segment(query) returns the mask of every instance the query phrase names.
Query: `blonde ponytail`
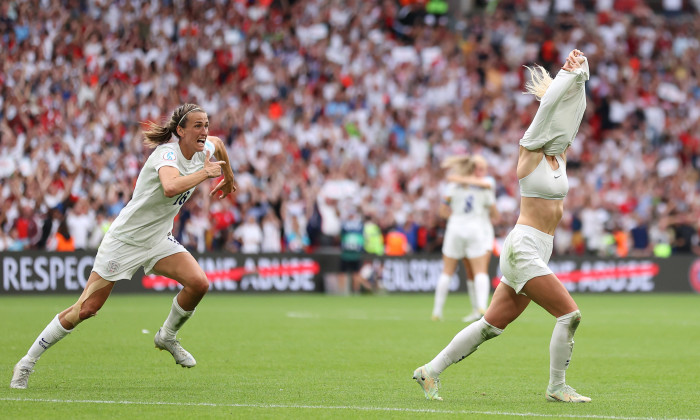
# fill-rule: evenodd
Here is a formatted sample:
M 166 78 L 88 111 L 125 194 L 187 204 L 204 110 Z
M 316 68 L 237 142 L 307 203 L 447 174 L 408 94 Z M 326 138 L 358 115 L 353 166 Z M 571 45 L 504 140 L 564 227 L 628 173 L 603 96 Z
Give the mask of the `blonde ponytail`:
M 532 94 L 536 97 L 538 101 L 541 100 L 553 80 L 545 68 L 539 65 L 537 65 L 533 68 L 525 66 L 530 72 L 530 81 L 526 83 L 525 87 L 526 91 L 524 94 Z

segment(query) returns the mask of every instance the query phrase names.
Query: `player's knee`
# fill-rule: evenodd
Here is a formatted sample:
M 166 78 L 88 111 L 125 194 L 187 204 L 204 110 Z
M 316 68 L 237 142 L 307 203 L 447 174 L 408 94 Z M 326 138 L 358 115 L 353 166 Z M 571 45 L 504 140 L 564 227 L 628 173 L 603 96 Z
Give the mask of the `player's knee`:
M 192 291 L 199 295 L 204 295 L 208 292 L 210 283 L 203 271 L 192 283 Z

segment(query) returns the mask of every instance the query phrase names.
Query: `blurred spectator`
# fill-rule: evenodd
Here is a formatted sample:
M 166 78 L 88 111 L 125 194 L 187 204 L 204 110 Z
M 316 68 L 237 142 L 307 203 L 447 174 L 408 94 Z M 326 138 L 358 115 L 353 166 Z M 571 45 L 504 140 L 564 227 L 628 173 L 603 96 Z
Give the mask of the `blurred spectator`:
M 42 226 L 40 239 L 37 243 L 37 248 L 42 249 L 49 249 L 56 246 L 50 243 L 55 240 L 56 233 L 63 217 L 61 212 L 58 207 L 50 209 L 43 222 Z
M 111 225 L 111 221 L 106 214 L 101 212 L 96 213 L 95 227 L 92 232 L 88 241 L 88 247 L 91 249 L 97 249 L 108 230 Z
M 671 217 L 671 228 L 673 232 L 672 251 L 675 254 L 690 254 L 697 248 L 698 240 L 698 234 L 696 229 L 690 224 L 695 221 L 691 219 L 691 215 L 683 214 L 678 214 Z
M 301 228 L 300 224 L 297 218 L 292 218 L 291 221 L 292 224 L 290 228 L 286 230 L 285 240 L 286 244 L 286 250 L 290 252 L 304 252 L 310 245 L 310 240 L 305 230 Z
M 262 231 L 263 235 L 262 246 L 262 252 L 274 253 L 278 253 L 282 251 L 282 242 L 280 221 L 272 210 L 268 210 L 262 220 Z
M 384 239 L 380 228 L 376 223 L 374 214 L 371 214 L 365 221 L 363 226 L 364 248 L 366 253 L 380 256 L 384 254 Z
M 362 220 L 356 209 L 350 209 L 341 224 L 340 245 L 340 275 L 344 279 L 338 281 L 342 284 L 347 284 L 350 280 L 353 292 L 358 292 L 362 289 L 370 291 L 373 290 L 367 281 L 359 274 L 363 263 L 362 259 L 364 248 L 364 237 L 363 232 L 364 228 Z
M 72 252 L 76 250 L 75 245 L 75 241 L 70 232 L 67 222 L 65 218 L 63 218 L 60 223 L 57 230 L 56 234 L 55 251 L 60 252 Z
M 615 256 L 622 258 L 629 256 L 629 243 L 630 241 L 628 232 L 620 226 L 616 226 L 613 232 L 613 238 L 615 242 Z
M 259 253 L 261 250 L 261 246 L 263 239 L 263 232 L 252 213 L 251 215 L 246 216 L 244 223 L 237 227 L 234 232 L 233 236 L 240 244 L 240 252 L 250 254 Z
M 397 227 L 393 227 L 386 235 L 385 255 L 390 256 L 401 256 L 405 255 L 410 252 L 410 244 L 409 244 L 405 234 L 402 230 Z
M 181 240 L 182 245 L 189 249 L 194 250 L 201 253 L 206 251 L 208 238 L 207 233 L 211 226 L 211 222 L 208 216 L 208 212 L 197 204 L 193 207 L 190 207 L 189 217 L 186 217 L 186 221 L 183 222 L 184 226 L 183 233 Z
M 21 239 L 17 227 L 12 227 L 7 238 L 5 238 L 6 246 L 6 251 L 21 251 L 25 249 L 27 245 L 25 240 Z
M 1 230 L 0 231 L 0 252 L 7 251 L 9 251 L 9 247 L 11 242 L 9 236 L 5 234 L 5 232 Z
M 650 237 L 653 248 L 653 253 L 655 257 L 663 258 L 670 257 L 672 250 L 671 242 L 672 238 L 672 232 L 668 227 L 666 219 L 665 218 L 660 220 L 658 224 L 652 225 L 650 232 Z
M 538 108 L 531 98 L 521 93 L 527 74 L 522 65 L 543 64 L 554 72 L 564 53 L 575 46 L 587 54 L 591 68 L 586 115 L 567 158 L 571 186 L 563 225 L 557 229 L 557 253 L 600 253 L 606 220 L 614 220 L 634 240 L 635 216 L 648 220 L 649 246 L 660 250 L 667 244 L 665 230 L 672 203 L 691 217 L 684 223 L 696 232 L 700 218 L 700 85 L 696 71 L 700 50 L 697 2 L 577 1 L 470 2 L 469 14 L 444 13 L 445 2 L 346 1 L 243 2 L 228 0 L 213 2 L 57 2 L 29 0 L 0 5 L 0 230 L 27 248 L 48 248 L 44 228 L 54 231 L 51 208 L 70 215 L 69 230 L 77 248 L 94 247 L 100 234 L 96 225 L 86 229 L 76 203 L 86 200 L 94 223 L 109 224 L 131 197 L 132 188 L 146 154 L 138 121 L 159 120 L 181 102 L 201 103 L 228 148 L 240 192 L 214 205 L 206 192 L 196 194 L 184 206 L 172 233 L 199 250 L 229 249 L 246 213 L 261 217 L 273 208 L 287 243 L 295 221 L 313 245 L 338 245 L 342 207 L 353 204 L 385 231 L 415 215 L 407 232 L 415 252 L 439 250 L 444 224 L 434 212 L 442 182 L 437 163 L 452 153 L 480 153 L 496 168 L 497 202 L 502 218 L 495 230 L 502 239 L 518 215 L 515 170 L 519 140 Z M 444 22 L 447 15 L 455 25 L 452 31 Z M 674 242 L 676 252 L 686 249 Z
M 630 239 L 631 243 L 630 256 L 637 257 L 647 257 L 651 255 L 652 251 L 650 236 L 647 223 L 640 217 L 636 217 L 634 226 L 630 231 Z
M 419 233 L 420 227 L 417 223 L 413 222 L 412 217 L 409 216 L 407 221 L 402 226 L 401 230 L 406 237 L 408 245 L 409 252 L 415 252 L 419 250 Z
M 27 204 L 23 206 L 22 205 L 20 215 L 15 220 L 14 224 L 16 239 L 22 242 L 24 248 L 29 248 L 40 239 L 41 232 L 39 230 L 33 214 L 32 207 Z
M 66 221 L 71 237 L 72 237 L 75 249 L 82 250 L 87 249 L 89 244 L 88 240 L 92 230 L 101 228 L 96 222 L 94 213 L 89 210 L 87 199 L 82 198 L 75 204 L 73 208 L 69 209 L 66 216 Z

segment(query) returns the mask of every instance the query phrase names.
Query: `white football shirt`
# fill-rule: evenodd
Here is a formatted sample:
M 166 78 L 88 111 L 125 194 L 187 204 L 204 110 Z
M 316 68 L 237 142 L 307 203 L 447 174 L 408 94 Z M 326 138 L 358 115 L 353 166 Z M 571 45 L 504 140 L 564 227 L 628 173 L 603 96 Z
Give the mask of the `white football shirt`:
M 190 175 L 203 168 L 206 150 L 210 150 L 210 156 L 214 155 L 215 145 L 207 139 L 204 152 L 196 152 L 190 160 L 186 159 L 181 152 L 178 139 L 174 139 L 170 142 L 157 146 L 147 160 L 139 174 L 131 200 L 120 212 L 107 233 L 117 239 L 128 244 L 145 247 L 150 247 L 162 240 L 172 231 L 173 223 L 175 217 L 184 203 L 191 197 L 195 187 L 174 197 L 166 197 L 158 175 L 158 170 L 164 166 L 171 166 L 177 168 L 182 176 Z
M 448 220 L 448 226 L 454 225 L 491 224 L 490 217 L 490 208 L 495 202 L 495 194 L 493 186 L 489 189 L 457 183 L 448 183 L 445 193 L 445 198 L 451 209 L 451 214 Z M 494 184 L 493 179 L 489 177 L 488 180 Z

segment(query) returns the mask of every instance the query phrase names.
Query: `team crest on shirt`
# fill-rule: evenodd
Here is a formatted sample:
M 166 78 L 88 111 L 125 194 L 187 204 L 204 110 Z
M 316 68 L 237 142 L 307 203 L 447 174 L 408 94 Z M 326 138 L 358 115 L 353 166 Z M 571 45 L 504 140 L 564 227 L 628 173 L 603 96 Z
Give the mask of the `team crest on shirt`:
M 108 272 L 112 273 L 116 273 L 119 269 L 120 266 L 118 262 L 113 260 L 108 262 L 107 267 Z
M 168 161 L 174 161 L 176 160 L 176 156 L 174 151 L 166 151 L 163 155 L 163 160 Z

